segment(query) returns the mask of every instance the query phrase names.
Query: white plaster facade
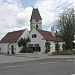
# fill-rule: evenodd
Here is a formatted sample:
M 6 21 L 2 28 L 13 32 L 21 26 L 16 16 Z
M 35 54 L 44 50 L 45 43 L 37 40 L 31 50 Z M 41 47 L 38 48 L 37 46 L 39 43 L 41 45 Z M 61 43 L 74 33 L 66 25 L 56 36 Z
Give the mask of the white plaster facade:
M 37 20 L 38 15 L 35 20 L 34 18 L 31 18 L 30 23 L 31 29 L 30 27 L 31 30 L 29 34 L 29 30 L 28 32 L 27 28 L 19 38 L 17 41 L 17 42 L 10 42 L 0 43 L 0 52 L 5 53 L 7 53 L 9 51 L 10 54 L 12 54 L 11 48 L 13 47 L 15 54 L 18 54 L 21 49 L 21 47 L 18 47 L 18 40 L 19 42 L 20 38 L 25 38 L 29 37 L 31 41 L 28 43 L 28 48 L 30 43 L 31 44 L 32 44 L 34 48 L 36 43 L 37 45 L 38 43 L 38 47 L 39 46 L 41 51 L 39 52 L 43 52 L 41 53 L 45 52 L 46 48 L 45 47 L 46 40 L 44 36 L 39 33 L 35 28 L 43 30 L 42 29 L 42 19 L 39 14 L 39 20 L 38 18 Z M 51 45 L 49 46 L 51 47 L 50 52 L 54 52 L 55 50 L 55 41 L 50 41 L 52 40 L 49 41 Z M 60 50 L 62 50 L 62 46 L 64 42 L 59 42 L 60 46 Z M 54 30 L 53 28 L 51 32 L 54 37 L 55 37 Z M 36 38 L 32 38 L 32 34 L 33 35 L 36 34 Z M 36 15 L 31 15 L 35 17 Z M 38 25 L 38 26 L 37 27 L 37 25 Z
M 40 34 L 39 33 L 34 27 L 33 29 L 28 36 L 30 39 L 31 41 L 27 44 L 34 44 L 32 45 L 36 44 L 40 44 L 39 45 L 41 48 L 41 52 L 44 52 L 45 48 L 45 44 L 46 40 L 41 40 L 45 38 Z M 37 38 L 32 38 L 32 35 L 35 34 L 37 35 Z
M 63 42 L 58 42 L 58 43 L 60 46 L 60 50 L 63 50 L 62 45 L 65 43 Z
M 45 46 L 46 41 L 44 37 L 34 28 L 33 29 L 28 36 L 30 39 L 31 41 L 27 44 L 33 44 L 34 47 L 34 44 L 39 44 L 40 48 L 41 46 L 41 51 L 39 52 L 43 52 L 41 53 L 45 52 L 46 49 Z M 49 41 L 51 45 L 50 44 L 51 48 L 50 52 L 54 52 L 55 50 L 55 42 L 53 41 Z M 36 38 L 32 38 L 32 35 L 35 34 L 38 36 Z
M 11 49 L 12 51 L 11 47 L 13 46 L 14 53 L 17 54 L 18 54 L 21 49 L 22 48 L 18 46 L 18 40 L 19 42 L 20 38 L 27 38 L 27 37 L 29 33 L 30 32 L 26 29 L 17 41 L 17 42 L 10 42 L 4 43 L 0 43 L 1 53 L 7 53 L 9 51 L 10 54 L 12 54 L 12 53 Z
M 42 29 L 42 20 L 38 20 L 37 23 L 35 19 L 32 19 L 30 23 L 31 29 L 30 27 L 31 31 L 33 28 L 37 28 L 36 25 L 38 25 L 38 29 Z
M 17 45 L 19 44 L 17 44 L 20 39 L 23 38 L 27 38 L 27 37 L 29 33 L 28 29 L 26 29 L 19 39 L 17 41 L 15 45 L 16 45 L 16 51 L 15 52 L 17 55 L 22 48 Z
M 0 52 L 5 53 L 7 53 L 9 51 L 10 54 L 12 54 L 11 51 L 12 53 L 11 48 L 13 45 L 15 54 L 18 54 L 21 49 L 22 48 L 18 46 L 18 40 L 19 42 L 20 38 L 25 38 L 29 37 L 31 41 L 28 43 L 28 48 L 29 46 L 29 44 L 33 44 L 33 47 L 35 47 L 35 44 L 39 44 L 40 49 L 41 51 L 40 50 L 41 53 L 45 52 L 46 49 L 45 46 L 46 41 L 44 37 L 43 37 L 34 27 L 30 33 L 28 33 L 30 32 L 26 29 L 17 41 L 17 42 L 5 43 L 0 43 L 0 48 L 1 48 Z M 47 41 L 50 42 L 51 45 L 49 46 L 51 47 L 50 52 L 51 53 L 55 51 L 55 41 Z M 64 42 L 58 42 L 60 46 L 60 50 L 62 50 L 62 46 Z M 36 34 L 36 38 L 32 38 L 33 33 L 34 34 Z
M 0 52 L 3 53 L 7 53 L 8 49 L 8 43 L 0 43 L 0 48 L 1 48 Z

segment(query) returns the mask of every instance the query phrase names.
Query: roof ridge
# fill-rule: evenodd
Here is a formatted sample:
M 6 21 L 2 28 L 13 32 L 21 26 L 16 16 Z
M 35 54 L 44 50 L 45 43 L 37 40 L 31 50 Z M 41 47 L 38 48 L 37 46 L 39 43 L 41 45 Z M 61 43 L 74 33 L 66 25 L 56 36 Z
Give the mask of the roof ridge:
M 23 33 L 26 29 L 22 29 L 24 30 L 12 31 L 14 32 L 8 32 L 1 40 L 1 42 L 10 42 L 17 41 L 19 38 Z
M 48 41 L 55 41 L 55 37 L 52 35 L 50 31 L 43 30 L 39 29 L 35 29 Z
M 19 30 L 8 32 L 9 33 L 17 32 L 22 31 L 27 29 L 21 29 L 23 30 Z
M 34 28 L 37 30 L 45 31 L 46 32 L 50 32 L 50 33 L 52 32 L 40 29 Z

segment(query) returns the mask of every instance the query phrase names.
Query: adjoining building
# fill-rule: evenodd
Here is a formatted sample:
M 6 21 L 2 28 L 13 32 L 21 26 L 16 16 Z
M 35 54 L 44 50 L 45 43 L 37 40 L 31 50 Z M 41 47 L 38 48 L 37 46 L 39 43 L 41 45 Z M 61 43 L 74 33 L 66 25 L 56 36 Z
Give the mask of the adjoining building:
M 0 43 L 1 53 L 8 53 L 9 52 L 11 54 L 15 54 L 13 53 L 18 54 L 21 49 L 18 45 L 18 40 L 19 42 L 20 38 L 27 38 L 27 37 L 29 33 L 30 32 L 26 29 L 17 31 L 9 32 L 1 39 Z
M 47 41 L 50 42 L 51 46 L 50 44 L 51 47 L 50 52 L 54 52 L 55 51 L 55 47 L 56 41 L 58 41 L 60 46 L 60 50 L 62 50 L 62 46 L 64 42 L 63 41 L 61 37 L 59 36 L 58 35 L 56 39 L 55 35 L 54 30 L 52 27 L 51 32 L 43 30 L 42 29 L 42 18 L 41 17 L 38 9 L 33 8 L 33 9 L 30 21 L 30 31 L 26 30 L 28 29 L 16 31 L 7 33 L 5 36 L 5 37 L 2 38 L 0 42 L 0 46 L 2 54 L 3 53 L 7 53 L 9 51 L 10 54 L 13 54 L 13 51 L 16 55 L 17 54 L 20 52 L 21 48 L 21 47 L 18 46 L 18 42 L 20 39 L 21 38 L 25 38 L 29 37 L 31 41 L 27 44 L 29 48 L 30 46 L 33 50 L 35 53 L 35 51 L 42 52 L 42 53 L 45 52 L 46 48 L 45 49 L 45 44 Z

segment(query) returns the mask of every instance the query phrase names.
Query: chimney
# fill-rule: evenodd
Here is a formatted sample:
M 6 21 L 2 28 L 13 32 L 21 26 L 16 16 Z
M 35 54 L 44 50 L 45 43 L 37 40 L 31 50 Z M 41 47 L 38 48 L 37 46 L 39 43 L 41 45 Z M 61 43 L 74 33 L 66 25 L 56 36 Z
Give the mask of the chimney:
M 51 33 L 55 38 L 55 34 L 54 31 L 55 31 L 54 27 L 52 27 L 51 29 Z

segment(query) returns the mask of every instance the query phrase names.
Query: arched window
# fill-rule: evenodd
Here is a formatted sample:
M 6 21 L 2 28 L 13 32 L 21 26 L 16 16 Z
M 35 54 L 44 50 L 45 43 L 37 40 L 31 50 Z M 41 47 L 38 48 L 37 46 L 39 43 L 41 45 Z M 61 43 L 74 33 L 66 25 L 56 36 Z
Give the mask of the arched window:
M 36 25 L 36 28 L 38 28 L 38 25 Z
M 39 20 L 35 20 L 35 22 L 39 22 Z
M 14 47 L 15 46 L 11 45 L 11 53 L 14 54 Z

